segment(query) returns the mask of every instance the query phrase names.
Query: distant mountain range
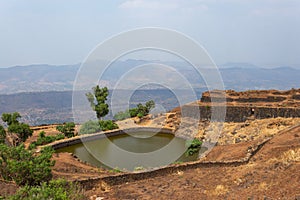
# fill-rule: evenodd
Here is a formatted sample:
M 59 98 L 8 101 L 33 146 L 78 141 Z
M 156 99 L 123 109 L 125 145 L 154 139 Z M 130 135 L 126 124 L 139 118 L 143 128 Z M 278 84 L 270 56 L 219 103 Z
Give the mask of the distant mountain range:
M 79 63 L 74 65 L 61 65 L 57 66 L 51 65 L 40 65 L 18 66 L 7 68 L 0 68 L 0 94 L 8 94 L 24 92 L 58 91 L 68 91 L 73 89 L 73 83 L 80 65 Z M 268 69 L 261 68 L 248 63 L 227 63 L 220 68 L 220 72 L 224 82 L 225 87 L 228 89 L 242 90 L 253 89 L 283 89 L 298 88 L 300 85 L 300 70 L 290 67 L 283 67 Z M 123 74 L 136 66 L 150 63 L 154 61 L 132 60 L 128 60 L 124 61 L 119 61 L 106 71 L 102 79 L 108 86 L 111 86 L 118 81 Z M 160 62 L 160 63 L 174 67 L 177 71 L 188 79 L 194 88 L 205 88 L 205 83 L 200 76 L 196 74 L 192 67 L 185 63 L 175 62 Z M 175 83 L 177 80 L 172 79 L 173 74 L 159 73 L 158 71 L 158 75 Z M 151 70 L 151 66 L 149 66 L 149 70 Z
M 0 93 L 0 116 L 3 113 L 19 112 L 22 117 L 21 121 L 34 125 L 46 124 L 61 123 L 73 121 L 72 104 L 72 91 L 62 91 L 58 92 L 41 92 L 21 93 L 4 95 Z M 159 113 L 170 110 L 180 105 L 177 98 L 173 92 L 175 92 L 165 89 L 156 89 L 154 90 L 148 89 L 146 90 L 136 90 L 130 98 L 130 107 L 136 106 L 139 103 L 144 103 L 150 100 L 154 100 L 157 106 L 153 111 Z M 183 90 L 176 91 L 177 95 L 185 97 L 185 101 L 182 102 L 182 104 L 188 103 L 191 98 L 188 93 Z M 111 96 L 114 91 L 109 91 L 108 103 L 111 110 Z M 202 92 L 201 90 L 196 90 L 197 96 L 193 99 L 199 99 Z M 113 107 L 119 106 L 122 111 L 127 109 L 126 105 L 116 105 Z M 113 115 L 111 111 L 106 118 L 112 119 Z M 123 93 L 123 96 L 130 93 L 128 91 L 118 91 Z M 92 111 L 89 106 L 86 111 Z M 1 125 L 1 118 L 0 123 Z
M 72 95 L 73 83 L 80 65 L 63 65 L 59 66 L 47 65 L 41 65 L 19 66 L 7 68 L 0 68 L 0 115 L 5 112 L 13 112 L 17 111 L 21 113 L 23 121 L 32 125 L 58 123 L 62 123 L 68 121 L 73 121 L 72 106 Z M 276 89 L 283 90 L 300 87 L 300 70 L 289 67 L 282 67 L 270 69 L 265 69 L 246 63 L 229 63 L 220 67 L 220 72 L 226 89 L 233 89 L 239 91 L 251 89 Z M 161 88 L 155 85 L 151 85 L 140 88 L 130 99 L 130 106 L 134 106 L 138 103 L 143 103 L 151 99 L 155 100 L 157 105 L 164 110 L 169 110 L 182 104 L 189 102 L 194 98 L 184 88 L 180 88 L 181 84 L 177 79 L 174 72 L 167 73 L 163 73 L 157 70 L 153 65 L 148 65 L 146 72 L 136 74 L 133 78 L 143 80 L 145 74 L 152 72 L 154 68 L 158 78 L 171 82 L 173 86 L 179 87 L 177 91 L 172 91 L 166 88 Z M 108 69 L 102 79 L 108 87 L 113 85 L 127 72 L 136 66 L 152 63 L 148 61 L 138 60 L 127 60 L 114 63 L 112 67 Z M 204 81 L 191 66 L 184 63 L 174 62 L 165 62 L 162 64 L 172 66 L 183 76 L 189 81 L 193 88 L 199 99 L 203 91 L 207 90 Z M 183 101 L 179 103 L 177 97 L 183 97 Z M 202 69 L 208 73 L 210 69 Z M 129 93 L 125 91 L 125 97 Z M 90 76 L 87 74 L 87 81 Z M 91 73 L 95 73 L 92 69 Z

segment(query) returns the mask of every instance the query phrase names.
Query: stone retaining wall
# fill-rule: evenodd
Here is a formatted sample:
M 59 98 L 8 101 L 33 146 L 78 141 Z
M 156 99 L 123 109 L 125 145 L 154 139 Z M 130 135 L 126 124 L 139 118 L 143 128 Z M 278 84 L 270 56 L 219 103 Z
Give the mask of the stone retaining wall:
M 84 142 L 86 142 L 94 140 L 103 138 L 108 137 L 114 136 L 126 133 L 131 133 L 143 131 L 150 132 L 161 132 L 167 134 L 174 134 L 172 130 L 172 129 L 165 128 L 149 127 L 135 127 L 133 128 L 129 128 L 121 130 L 120 129 L 102 132 L 97 133 L 93 134 L 89 134 L 78 136 L 72 138 L 56 141 L 44 146 L 51 146 L 54 150 L 61 148 L 66 147 Z
M 226 108 L 226 112 L 225 121 L 228 122 L 243 122 L 252 117 L 256 119 L 274 118 L 279 117 L 289 118 L 290 117 L 300 117 L 300 108 L 287 107 L 287 108 L 282 107 L 278 108 L 272 107 L 260 107 L 232 106 L 227 106 Z M 222 109 L 221 107 L 217 106 L 213 108 L 209 106 L 205 106 L 199 105 L 201 106 L 193 105 L 185 105 L 181 108 L 184 112 L 185 117 L 190 117 L 195 119 L 200 118 L 200 120 L 210 120 L 211 118 L 212 109 L 216 109 L 214 110 L 217 111 Z M 219 121 L 223 120 L 225 119 L 222 119 L 220 114 L 220 117 L 215 120 Z
M 238 160 L 230 161 L 222 161 L 218 162 L 214 161 L 208 161 L 206 162 L 198 160 L 199 161 L 190 162 L 158 168 L 151 171 L 149 171 L 126 173 L 98 178 L 88 179 L 84 180 L 80 180 L 76 181 L 81 184 L 87 189 L 92 189 L 96 185 L 102 182 L 104 182 L 110 185 L 117 185 L 135 181 L 140 180 L 162 176 L 167 174 L 178 173 L 178 171 L 183 171 L 189 169 L 199 168 L 222 167 L 226 166 L 229 167 L 234 167 L 242 165 L 247 163 L 250 159 L 253 156 L 262 148 L 264 144 L 268 142 L 272 138 L 269 137 L 249 149 L 250 150 L 245 157 Z

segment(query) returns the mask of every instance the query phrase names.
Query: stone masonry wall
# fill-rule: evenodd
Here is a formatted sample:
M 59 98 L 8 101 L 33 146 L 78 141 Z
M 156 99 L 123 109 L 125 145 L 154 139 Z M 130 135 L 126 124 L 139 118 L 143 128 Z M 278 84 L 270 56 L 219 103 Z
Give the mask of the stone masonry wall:
M 259 107 L 255 107 L 235 106 L 227 106 L 226 109 L 226 114 L 225 121 L 228 122 L 243 122 L 252 117 L 252 118 L 259 119 L 269 118 L 284 117 L 286 118 L 291 117 L 300 117 L 300 108 L 287 108 Z M 218 111 L 218 106 L 212 108 L 209 106 L 186 105 L 181 108 L 183 109 L 185 118 L 186 117 L 197 118 L 201 117 L 200 118 L 200 120 L 210 120 L 211 118 L 211 113 L 213 108 L 217 111 Z M 223 117 L 219 117 L 216 121 L 221 121 Z M 199 115 L 200 112 L 200 116 Z

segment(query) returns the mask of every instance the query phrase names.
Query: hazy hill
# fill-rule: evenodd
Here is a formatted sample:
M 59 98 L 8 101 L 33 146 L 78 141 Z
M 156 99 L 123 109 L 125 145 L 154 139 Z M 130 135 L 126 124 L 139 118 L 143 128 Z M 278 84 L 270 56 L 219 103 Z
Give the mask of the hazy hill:
M 4 112 L 11 112 L 18 111 L 24 116 L 23 120 L 31 124 L 37 124 L 60 123 L 72 120 L 72 95 L 73 83 L 80 65 L 60 65 L 62 66 L 42 65 L 19 66 L 8 68 L 0 68 L 0 115 Z M 239 91 L 251 89 L 273 89 L 286 90 L 292 88 L 299 88 L 300 84 L 300 70 L 289 67 L 284 67 L 269 69 L 260 68 L 256 66 L 246 63 L 229 63 L 219 68 L 226 88 Z M 131 106 L 140 102 L 144 102 L 150 99 L 154 99 L 154 101 L 166 110 L 170 110 L 178 105 L 178 100 L 172 91 L 151 86 L 146 87 L 134 94 L 130 101 Z M 136 66 L 150 63 L 142 60 L 128 60 L 114 63 L 112 67 L 107 70 L 103 78 L 110 85 L 116 83 L 124 73 Z M 193 68 L 184 63 L 174 62 L 164 62 L 163 64 L 175 67 L 178 72 L 187 78 L 196 91 L 198 98 L 205 89 L 205 83 Z M 167 74 L 158 72 L 159 77 L 172 82 L 180 86 L 173 73 Z M 176 94 L 186 99 L 181 103 L 187 103 L 191 98 L 186 94 L 184 90 L 178 90 Z M 136 74 L 137 79 L 143 79 L 142 75 Z M 151 64 L 147 70 L 151 72 Z
M 80 65 L 76 64 L 77 65 L 63 65 L 59 66 L 47 65 L 39 65 L 19 66 L 7 68 L 0 68 L 0 94 L 8 94 L 24 92 L 57 91 L 73 90 L 73 83 Z M 297 88 L 300 84 L 300 70 L 289 67 L 284 67 L 269 69 L 260 68 L 256 66 L 246 63 L 229 63 L 222 66 L 220 70 L 226 88 L 238 90 L 255 89 L 289 89 L 293 87 Z M 137 60 L 127 60 L 114 63 L 106 72 L 102 79 L 110 85 L 112 85 L 121 78 L 124 73 L 136 66 L 149 63 L 149 61 Z M 194 88 L 201 88 L 205 87 L 205 83 L 197 73 L 190 66 L 185 63 L 175 62 L 160 62 L 160 63 L 174 67 L 181 74 L 187 78 Z M 176 83 L 177 80 L 172 79 L 173 74 L 166 74 L 157 72 L 161 78 L 165 78 Z M 150 65 L 148 70 L 152 70 Z
M 4 95 L 0 95 L 0 115 L 5 112 L 13 112 L 18 111 L 22 116 L 22 121 L 34 125 L 57 123 L 62 123 L 70 121 L 73 121 L 72 104 L 72 91 L 67 91 L 55 92 L 41 92 L 23 93 Z M 130 99 L 130 107 L 135 106 L 139 103 L 145 103 L 146 101 L 153 100 L 157 103 L 157 109 L 164 109 L 167 111 L 172 109 L 180 105 L 177 98 L 172 91 L 165 89 L 160 89 L 150 90 L 138 90 L 134 92 Z M 182 102 L 183 104 L 189 102 L 191 98 L 184 90 L 176 91 L 177 95 L 185 97 L 186 101 Z M 196 98 L 200 98 L 202 90 L 197 89 L 196 91 L 198 95 Z M 111 90 L 107 101 L 110 105 L 111 96 L 112 92 Z M 116 105 L 121 107 L 121 110 L 125 110 L 127 105 Z M 130 91 L 119 91 L 125 95 L 130 93 Z M 108 118 L 112 118 L 111 112 L 108 116 Z
M 7 68 L 0 68 L 0 93 L 3 94 L 13 93 L 28 92 L 45 91 L 49 91 L 58 90 L 56 91 L 72 90 L 73 86 L 72 85 L 78 69 L 80 65 L 63 65 L 59 66 L 47 65 L 31 65 L 27 66 L 18 66 Z

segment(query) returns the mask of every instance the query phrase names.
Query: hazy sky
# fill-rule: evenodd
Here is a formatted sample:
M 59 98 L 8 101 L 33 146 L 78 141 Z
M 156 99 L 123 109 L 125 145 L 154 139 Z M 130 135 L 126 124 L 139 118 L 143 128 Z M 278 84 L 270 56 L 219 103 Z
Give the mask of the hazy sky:
M 0 0 L 0 67 L 6 67 L 16 65 L 24 65 L 37 63 L 58 64 L 72 64 L 81 62 L 98 43 L 120 32 L 140 27 L 151 26 L 173 29 L 181 32 L 193 38 L 205 47 L 217 64 L 222 64 L 228 62 L 248 62 L 262 66 L 295 66 L 300 67 L 300 0 L 294 0 L 124 0 L 89 0 Z

